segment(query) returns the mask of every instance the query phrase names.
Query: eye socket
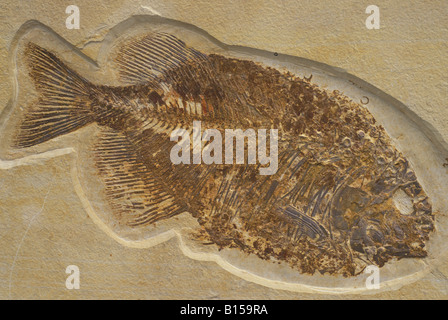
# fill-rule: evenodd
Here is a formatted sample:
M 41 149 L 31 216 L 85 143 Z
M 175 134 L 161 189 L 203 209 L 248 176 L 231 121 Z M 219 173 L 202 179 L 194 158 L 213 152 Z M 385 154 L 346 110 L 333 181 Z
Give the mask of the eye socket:
M 414 206 L 413 203 L 412 198 L 405 193 L 402 189 L 397 189 L 392 196 L 392 199 L 395 206 L 400 212 L 403 215 L 407 215 L 407 216 L 412 214 L 414 210 Z

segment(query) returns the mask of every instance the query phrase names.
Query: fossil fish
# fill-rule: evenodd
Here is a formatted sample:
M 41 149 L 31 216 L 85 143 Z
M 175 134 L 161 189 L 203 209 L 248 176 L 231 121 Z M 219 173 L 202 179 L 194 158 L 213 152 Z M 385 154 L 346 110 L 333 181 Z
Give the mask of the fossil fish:
M 27 45 L 24 51 L 30 77 L 33 81 L 39 97 L 26 109 L 15 134 L 14 148 L 28 148 L 95 123 L 101 129 L 93 149 L 96 169 L 115 223 L 135 228 L 151 225 L 188 211 L 198 222 L 200 227 L 194 234 L 196 240 L 223 248 L 235 248 L 263 259 L 284 262 L 302 273 L 355 275 L 369 264 L 383 265 L 392 258 L 421 258 L 426 256 L 425 242 L 434 228 L 432 208 L 408 161 L 392 144 L 386 132 L 375 120 L 367 109 L 336 91 L 325 91 L 306 79 L 249 61 L 199 52 L 174 36 L 166 33 L 153 33 L 128 40 L 117 52 L 114 62 L 123 85 L 114 87 L 89 82 L 81 75 L 66 66 L 57 55 L 33 43 Z M 203 126 L 221 131 L 225 129 L 278 129 L 278 168 L 274 175 L 259 175 L 259 164 L 172 164 L 170 152 L 176 143 L 170 139 L 171 131 L 180 127 L 192 131 L 193 121 L 201 121 Z M 409 201 L 408 210 L 399 210 L 395 200 L 400 197 Z

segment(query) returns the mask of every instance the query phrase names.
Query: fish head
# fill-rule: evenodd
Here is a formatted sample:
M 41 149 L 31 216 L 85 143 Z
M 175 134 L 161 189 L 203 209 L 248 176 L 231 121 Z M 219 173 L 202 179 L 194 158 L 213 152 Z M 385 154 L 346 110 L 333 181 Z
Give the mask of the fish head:
M 350 248 L 380 266 L 392 258 L 415 257 L 426 257 L 425 243 L 429 233 L 434 230 L 434 224 L 431 204 L 423 189 L 406 159 L 399 157 L 385 161 L 385 158 L 380 158 L 380 164 L 376 163 L 374 168 L 370 168 L 357 176 L 345 186 L 336 192 L 332 205 L 331 216 L 332 234 L 339 239 L 346 242 Z
M 366 205 L 361 213 L 353 223 L 350 232 L 350 245 L 353 250 L 365 254 L 369 260 L 374 261 L 377 265 L 381 266 L 392 257 L 400 258 L 409 257 L 425 257 L 427 254 L 425 248 L 425 240 L 428 240 L 428 233 L 434 230 L 434 224 L 431 205 L 427 197 L 422 195 L 421 186 L 415 181 L 410 181 L 409 183 L 398 186 L 391 191 L 385 194 L 375 194 L 370 198 L 370 202 Z M 421 191 L 416 195 L 414 190 Z

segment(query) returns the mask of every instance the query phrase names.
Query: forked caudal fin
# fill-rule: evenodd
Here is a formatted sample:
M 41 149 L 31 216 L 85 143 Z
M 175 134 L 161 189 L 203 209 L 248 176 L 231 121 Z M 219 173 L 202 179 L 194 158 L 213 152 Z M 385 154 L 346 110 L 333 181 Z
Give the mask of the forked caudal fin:
M 23 120 L 19 125 L 18 132 L 13 142 L 13 146 L 18 148 L 31 147 L 59 136 L 76 130 L 92 122 L 93 116 L 91 111 L 89 97 L 94 87 L 86 80 L 74 71 L 70 69 L 58 58 L 53 54 L 45 49 L 33 43 L 29 43 L 25 50 L 25 55 L 29 70 L 29 75 L 33 81 L 39 98 L 25 107 Z

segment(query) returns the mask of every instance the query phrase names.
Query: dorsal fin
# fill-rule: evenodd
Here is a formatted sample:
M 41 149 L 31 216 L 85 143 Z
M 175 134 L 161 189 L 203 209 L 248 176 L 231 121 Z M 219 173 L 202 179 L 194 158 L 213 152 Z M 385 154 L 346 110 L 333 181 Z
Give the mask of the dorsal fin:
M 96 165 L 99 171 L 99 175 L 105 187 L 106 198 L 110 205 L 119 223 L 132 227 L 150 224 L 162 219 L 166 219 L 186 211 L 186 207 L 182 204 L 177 202 L 164 185 L 163 180 L 158 177 L 154 171 L 150 171 L 138 155 L 134 147 L 124 135 L 112 129 L 103 128 L 98 141 L 94 148 L 95 154 Z
M 121 80 L 130 84 L 140 84 L 154 81 L 154 79 L 164 77 L 168 71 L 172 70 L 192 62 L 200 62 L 206 60 L 206 56 L 192 48 L 187 47 L 185 43 L 174 36 L 166 33 L 156 33 L 132 39 L 122 45 L 115 59 L 118 67 Z

